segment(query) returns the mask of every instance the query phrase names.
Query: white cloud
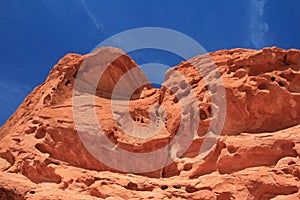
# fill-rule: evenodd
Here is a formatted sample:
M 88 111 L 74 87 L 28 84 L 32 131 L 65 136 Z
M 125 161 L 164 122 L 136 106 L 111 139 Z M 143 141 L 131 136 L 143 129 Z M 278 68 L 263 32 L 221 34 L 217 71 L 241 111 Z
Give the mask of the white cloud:
M 249 25 L 250 33 L 250 39 L 253 46 L 258 49 L 265 47 L 267 45 L 266 38 L 267 40 L 266 35 L 269 30 L 269 27 L 266 21 L 265 14 L 266 10 L 266 6 L 268 2 L 268 0 L 250 0 L 250 11 L 249 9 L 250 15 L 250 21 Z
M 95 25 L 98 31 L 102 32 L 104 31 L 104 27 L 103 23 L 98 20 L 92 13 L 86 4 L 85 0 L 81 0 L 81 2 L 86 12 Z

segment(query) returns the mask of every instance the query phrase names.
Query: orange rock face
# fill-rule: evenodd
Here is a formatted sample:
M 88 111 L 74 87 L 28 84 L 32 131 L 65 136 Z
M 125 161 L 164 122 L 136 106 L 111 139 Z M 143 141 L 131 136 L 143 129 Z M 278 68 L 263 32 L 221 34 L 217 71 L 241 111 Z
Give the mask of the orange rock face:
M 172 68 L 166 74 L 166 80 L 161 89 L 152 89 L 147 79 L 135 62 L 120 50 L 113 48 L 102 48 L 91 54 L 86 55 L 68 54 L 56 64 L 43 84 L 35 88 L 6 123 L 0 128 L 0 199 L 242 199 L 300 199 L 300 193 L 300 102 L 300 51 L 275 48 L 266 48 L 262 50 L 235 49 L 219 51 L 205 55 L 199 55 Z M 100 79 L 98 76 L 98 69 L 104 69 Z M 90 108 L 93 108 L 94 118 L 90 114 Z M 99 134 L 95 121 L 103 134 Z M 85 100 L 92 99 L 92 103 Z

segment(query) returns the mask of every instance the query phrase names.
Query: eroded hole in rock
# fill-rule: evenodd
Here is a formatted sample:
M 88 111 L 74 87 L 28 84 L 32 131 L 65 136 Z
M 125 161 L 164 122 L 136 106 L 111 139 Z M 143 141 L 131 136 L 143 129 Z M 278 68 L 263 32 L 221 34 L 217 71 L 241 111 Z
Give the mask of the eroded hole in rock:
M 22 142 L 20 141 L 22 140 L 18 138 L 14 138 L 12 139 L 18 143 Z
M 35 148 L 39 150 L 40 152 L 44 153 L 48 153 L 48 151 L 45 145 L 41 143 L 37 143 L 35 146 Z
M 32 124 L 39 124 L 41 122 L 38 120 L 34 120 L 33 119 Z
M 32 127 L 28 127 L 25 131 L 26 134 L 30 134 L 35 132 L 37 128 L 38 127 L 33 126 Z
M 45 137 L 46 133 L 46 129 L 43 127 L 39 127 L 41 128 L 37 129 L 37 131 L 35 135 L 35 138 L 40 139 Z
M 283 173 L 288 174 L 292 174 L 292 170 L 288 168 L 285 168 L 281 170 Z
M 114 132 L 110 132 L 107 136 L 110 141 L 111 142 L 116 145 L 118 141 L 117 142 L 117 138 L 114 134 Z
M 5 152 L 0 153 L 0 157 L 4 159 L 10 163 L 12 165 L 14 165 L 15 161 L 15 156 L 8 150 Z
M 187 163 L 185 164 L 183 169 L 185 170 L 183 171 L 190 171 L 191 170 L 193 165 L 191 163 Z
M 232 154 L 236 152 L 237 150 L 237 148 L 231 145 L 230 144 L 227 148 L 228 152 Z
M 203 109 L 200 109 L 200 119 L 202 120 L 206 120 L 208 117 L 206 113 Z
M 59 161 L 52 159 L 47 158 L 45 161 L 46 166 L 47 165 L 52 164 L 58 166 L 60 165 Z
M 65 82 L 65 86 L 69 86 L 71 82 L 72 81 L 68 80 Z
M 258 89 L 261 90 L 268 90 L 268 85 L 266 83 L 262 83 L 258 85 Z
M 76 71 L 76 72 L 73 76 L 73 78 L 76 78 L 78 71 Z
M 181 186 L 179 185 L 174 185 L 173 188 L 176 189 L 181 189 Z
M 242 65 L 239 66 L 239 65 L 236 66 L 231 66 L 227 72 L 227 74 L 231 74 L 233 71 L 233 73 L 240 69 L 246 68 Z
M 296 164 L 295 161 L 290 161 L 289 160 L 288 165 L 292 165 Z
M 193 84 L 192 87 L 192 89 L 194 89 L 198 87 L 198 84 Z
M 28 192 L 31 194 L 35 194 L 37 192 L 33 191 Z
M 178 165 L 174 162 L 172 163 L 163 169 L 162 176 L 162 178 L 167 178 L 175 176 L 178 176 L 180 174 L 180 170 L 178 170 Z M 176 154 L 179 154 L 179 152 L 176 152 Z M 178 155 L 175 156 L 179 157 Z M 162 147 L 162 146 L 163 145 L 159 146 Z M 173 156 L 175 154 L 174 152 Z
M 281 81 L 279 81 L 278 84 L 280 87 L 284 87 L 285 85 L 285 83 Z
M 185 190 L 187 190 L 185 191 L 189 193 L 193 193 L 199 190 L 195 187 L 193 186 L 186 186 Z
M 49 94 L 47 95 L 46 96 L 43 101 L 44 104 L 49 104 L 51 100 L 51 95 Z
M 173 103 L 177 104 L 179 102 L 177 97 L 174 97 L 173 99 Z
M 277 79 L 275 77 L 271 77 L 271 81 L 275 82 L 274 81 Z
M 247 71 L 243 69 L 240 69 L 236 71 L 233 75 L 233 77 L 241 79 L 247 75 Z
M 138 190 L 138 185 L 136 183 L 130 182 L 126 185 L 128 186 L 125 186 L 126 189 L 133 190 Z
M 200 82 L 200 77 L 194 77 L 190 83 L 191 84 L 193 88 L 198 86 L 199 80 Z
M 160 189 L 164 190 L 168 189 L 168 186 L 166 185 L 164 185 L 160 187 L 162 188 Z

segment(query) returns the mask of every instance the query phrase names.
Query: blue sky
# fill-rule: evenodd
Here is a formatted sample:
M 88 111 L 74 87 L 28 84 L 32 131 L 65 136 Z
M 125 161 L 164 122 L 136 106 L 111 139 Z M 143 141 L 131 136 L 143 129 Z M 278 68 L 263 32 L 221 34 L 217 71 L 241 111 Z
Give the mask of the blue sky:
M 33 88 L 42 83 L 57 60 L 69 52 L 84 54 L 89 52 L 99 43 L 110 36 L 129 29 L 149 26 L 169 28 L 186 34 L 196 40 L 208 51 L 241 47 L 258 49 L 267 46 L 276 46 L 284 48 L 300 48 L 300 0 L 230 0 L 226 1 L 216 0 L 192 0 L 188 1 L 128 0 L 30 0 L 24 1 L 6 0 L 1 2 L 0 11 L 0 57 L 1 61 L 0 86 L 0 125 L 4 123 Z M 174 66 L 182 59 L 177 56 L 166 52 L 151 50 L 137 51 L 130 54 L 139 64 L 157 62 L 167 66 Z M 163 70 L 157 70 L 157 81 L 162 80 Z

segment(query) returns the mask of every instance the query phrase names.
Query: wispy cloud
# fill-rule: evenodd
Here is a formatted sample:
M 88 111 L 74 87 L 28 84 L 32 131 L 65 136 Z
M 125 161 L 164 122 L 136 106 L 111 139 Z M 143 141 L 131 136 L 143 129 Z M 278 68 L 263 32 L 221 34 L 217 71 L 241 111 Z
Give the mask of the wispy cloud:
M 103 32 L 104 30 L 103 22 L 102 24 L 92 13 L 88 7 L 85 1 L 86 0 L 81 0 L 81 2 L 87 14 L 93 22 L 95 25 L 98 31 Z
M 253 46 L 258 49 L 261 48 L 265 47 L 267 43 L 267 37 L 266 35 L 269 30 L 269 27 L 265 17 L 266 7 L 268 0 L 250 0 L 250 11 L 249 9 L 250 15 L 250 21 L 249 25 L 250 31 L 250 39 Z
M 23 100 L 28 93 L 30 92 L 30 88 L 28 86 L 24 85 L 19 85 L 9 82 L 1 80 L 0 81 L 0 125 L 6 121 L 9 117 L 15 110 Z
M 19 86 L 7 83 L 7 82 L 0 81 L 0 89 L 3 89 L 8 90 L 14 93 L 23 93 L 25 89 L 25 91 L 26 91 L 30 89 L 28 86 Z

